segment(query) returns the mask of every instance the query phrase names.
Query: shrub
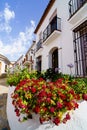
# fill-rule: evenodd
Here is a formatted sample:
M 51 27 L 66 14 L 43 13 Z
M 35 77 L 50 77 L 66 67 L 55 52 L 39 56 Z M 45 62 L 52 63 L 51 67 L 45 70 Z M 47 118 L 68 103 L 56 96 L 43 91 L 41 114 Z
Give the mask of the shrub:
M 70 86 L 74 89 L 77 94 L 80 94 L 87 93 L 87 85 L 85 81 L 85 78 L 73 78 L 75 79 L 70 79 L 72 80 L 68 82 L 70 82 Z
M 10 86 L 14 85 L 15 86 L 22 80 L 28 78 L 30 78 L 30 74 L 29 73 L 28 68 L 24 68 L 22 69 L 18 67 L 16 68 L 15 69 L 13 73 L 8 72 L 7 78 L 7 82 Z
M 47 69 L 45 73 L 43 74 L 43 78 L 46 80 L 56 81 L 58 79 L 63 77 L 63 74 L 58 72 L 59 71 L 54 71 L 56 70 L 52 68 L 48 68 L 50 69 Z

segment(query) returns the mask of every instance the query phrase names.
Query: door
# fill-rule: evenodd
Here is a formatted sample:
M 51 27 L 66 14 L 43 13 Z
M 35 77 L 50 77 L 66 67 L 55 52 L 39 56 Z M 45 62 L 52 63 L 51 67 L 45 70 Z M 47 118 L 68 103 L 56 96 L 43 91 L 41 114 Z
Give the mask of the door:
M 53 69 L 58 68 L 58 49 L 55 49 L 52 54 L 52 68 L 55 68 Z

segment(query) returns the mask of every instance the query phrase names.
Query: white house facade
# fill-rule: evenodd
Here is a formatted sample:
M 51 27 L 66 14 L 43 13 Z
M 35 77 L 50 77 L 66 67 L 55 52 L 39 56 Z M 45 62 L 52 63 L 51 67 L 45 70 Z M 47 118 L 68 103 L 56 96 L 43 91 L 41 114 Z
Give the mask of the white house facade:
M 0 54 L 0 75 L 4 74 L 4 72 L 5 74 L 7 70 L 10 66 L 10 62 L 7 57 L 3 56 L 5 55 Z
M 23 67 L 23 65 L 24 55 L 22 55 L 17 59 L 19 60 L 11 62 L 10 71 L 12 74 L 17 68 L 18 66 L 21 70 Z
M 36 41 L 33 41 L 30 47 L 25 55 L 23 62 L 23 66 L 27 66 L 29 70 L 30 71 L 35 70 L 35 53 L 36 43 L 35 45 Z
M 34 33 L 36 34 L 36 51 L 35 55 L 36 61 L 37 70 L 41 71 L 50 68 L 58 68 L 60 72 L 64 73 L 69 74 L 71 73 L 70 69 L 70 65 L 69 68 L 67 65 L 72 64 L 73 66 L 72 71 L 73 75 L 81 76 L 86 75 L 87 63 L 86 55 L 87 50 L 86 45 L 87 47 L 87 0 L 50 0 L 47 7 L 44 12 L 36 28 Z M 83 48 L 81 47 L 83 43 L 82 39 L 86 41 L 84 41 L 84 46 Z M 78 44 L 79 41 L 79 46 Z M 85 61 L 84 59 L 85 56 Z M 79 38 L 80 36 L 80 40 Z

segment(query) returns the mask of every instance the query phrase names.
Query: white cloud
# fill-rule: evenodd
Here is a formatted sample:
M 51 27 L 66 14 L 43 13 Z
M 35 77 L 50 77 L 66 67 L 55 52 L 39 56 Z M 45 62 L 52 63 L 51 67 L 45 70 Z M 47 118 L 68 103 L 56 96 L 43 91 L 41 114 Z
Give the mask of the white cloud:
M 12 11 L 10 10 L 10 6 L 6 3 L 4 10 L 0 12 L 0 32 L 4 31 L 8 33 L 10 33 L 12 29 L 10 25 L 11 18 L 12 19 L 16 18 L 15 17 L 15 15 L 14 11 Z
M 6 4 L 6 6 L 4 10 L 4 18 L 6 23 L 9 23 L 12 18 L 15 18 L 15 14 L 13 10 L 12 12 L 9 8 L 10 8 L 8 4 Z
M 33 21 L 31 21 L 31 23 L 30 27 L 26 27 L 25 31 L 24 32 L 20 32 L 17 38 L 15 39 L 11 39 L 11 43 L 7 44 L 7 45 L 3 43 L 4 42 L 0 40 L 0 53 L 8 57 L 9 58 L 11 59 L 9 60 L 17 60 L 19 57 L 20 56 L 26 52 L 27 52 L 28 49 L 31 44 L 33 39 L 34 39 L 34 35 L 33 34 L 35 27 L 35 22 Z
M 35 23 L 32 19 L 30 22 L 30 26 L 25 28 L 25 31 L 23 31 L 19 32 L 19 33 L 18 37 L 14 39 L 11 37 L 11 33 L 10 32 L 11 32 L 12 28 L 10 24 L 12 19 L 16 18 L 15 17 L 15 12 L 9 8 L 11 7 L 6 3 L 5 6 L 4 10 L 0 12 L 0 32 L 6 32 L 8 37 L 7 41 L 9 41 L 9 44 L 5 42 L 7 40 L 5 38 L 5 41 L 4 40 L 3 42 L 4 38 L 3 39 L 2 41 L 0 38 L 0 53 L 6 56 L 11 60 L 18 60 L 16 59 L 20 57 L 19 56 L 25 53 L 25 51 L 26 53 L 28 49 L 31 44 L 33 39 L 34 39 L 34 34 L 33 34 L 35 27 Z M 10 33 L 9 36 L 8 33 Z
M 3 43 L 0 39 L 0 50 L 3 46 Z

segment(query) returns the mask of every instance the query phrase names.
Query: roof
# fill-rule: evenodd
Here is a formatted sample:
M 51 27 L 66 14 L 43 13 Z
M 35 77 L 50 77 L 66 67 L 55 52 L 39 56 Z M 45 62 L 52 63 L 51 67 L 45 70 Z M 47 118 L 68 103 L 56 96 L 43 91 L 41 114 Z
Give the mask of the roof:
M 42 16 L 34 32 L 34 33 L 38 33 L 37 32 L 44 20 L 51 8 L 55 1 L 56 0 L 50 0 Z
M 0 55 L 0 59 L 2 59 L 9 63 L 10 65 L 10 62 L 8 58 L 1 54 Z

